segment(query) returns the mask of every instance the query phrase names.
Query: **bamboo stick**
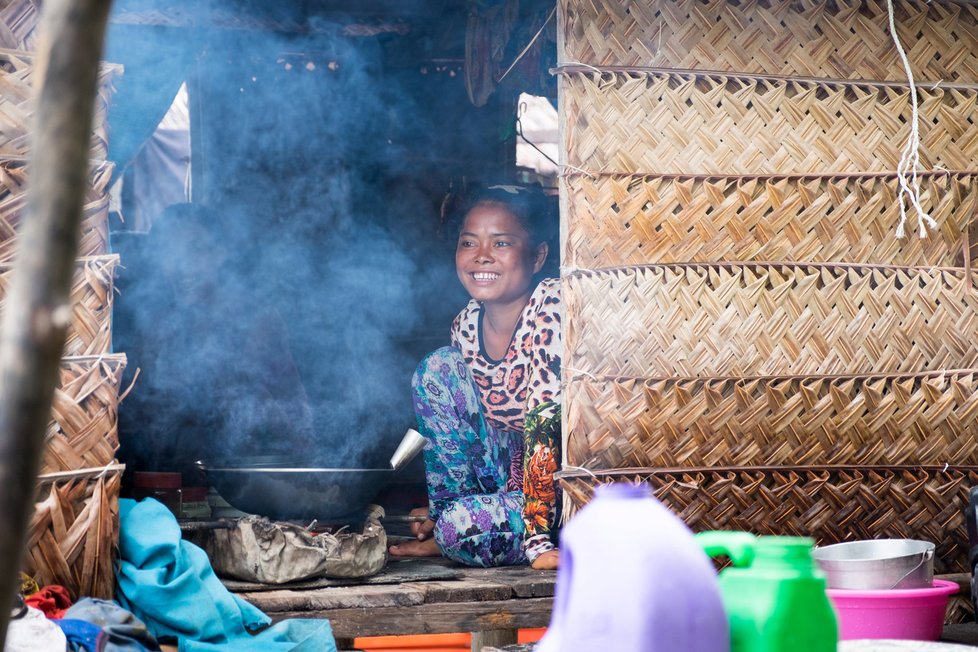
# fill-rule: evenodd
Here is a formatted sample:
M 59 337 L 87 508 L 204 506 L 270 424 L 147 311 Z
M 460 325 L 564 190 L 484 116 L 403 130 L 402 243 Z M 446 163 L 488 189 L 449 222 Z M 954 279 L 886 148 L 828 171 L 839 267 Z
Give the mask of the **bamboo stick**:
M 0 329 L 0 486 L 3 492 L 0 508 L 0 608 L 0 640 L 5 640 L 8 620 L 18 583 L 28 522 L 31 515 L 44 434 L 47 425 L 67 326 L 70 316 L 69 291 L 79 237 L 82 200 L 87 176 L 87 155 L 99 64 L 110 0 L 45 0 L 41 15 L 38 66 L 39 87 L 31 165 L 33 173 L 29 190 L 28 213 L 16 262 L 17 267 Z

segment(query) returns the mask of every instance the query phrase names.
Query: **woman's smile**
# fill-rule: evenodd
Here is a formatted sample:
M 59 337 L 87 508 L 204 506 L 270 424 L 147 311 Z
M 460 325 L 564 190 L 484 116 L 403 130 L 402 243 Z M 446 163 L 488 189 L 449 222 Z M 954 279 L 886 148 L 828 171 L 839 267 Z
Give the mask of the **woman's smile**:
M 476 283 L 483 284 L 487 284 L 496 280 L 501 276 L 497 273 L 491 272 L 475 272 L 471 274 Z

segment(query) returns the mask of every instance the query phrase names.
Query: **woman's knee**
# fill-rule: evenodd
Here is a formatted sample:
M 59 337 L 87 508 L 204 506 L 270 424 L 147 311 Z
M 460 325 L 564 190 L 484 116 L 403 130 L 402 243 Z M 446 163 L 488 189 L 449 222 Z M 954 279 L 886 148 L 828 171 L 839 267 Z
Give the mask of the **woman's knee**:
M 441 375 L 445 372 L 446 368 L 453 371 L 457 369 L 459 361 L 464 365 L 464 359 L 461 352 L 457 347 L 446 346 L 438 349 L 428 354 L 419 362 L 414 375 L 414 384 L 417 385 L 420 379 L 432 376 L 434 374 Z
M 471 566 L 489 567 L 511 565 L 526 563 L 522 547 L 523 533 L 522 528 L 514 528 L 512 523 L 504 515 L 487 513 L 477 514 L 470 504 L 472 497 L 468 499 L 451 503 L 441 511 L 435 526 L 434 537 L 442 553 L 454 561 Z
M 431 352 L 422 359 L 417 367 L 412 380 L 412 386 L 416 396 L 425 393 L 439 393 L 438 388 L 458 386 L 467 381 L 468 377 L 468 370 L 461 352 L 458 348 L 445 346 Z

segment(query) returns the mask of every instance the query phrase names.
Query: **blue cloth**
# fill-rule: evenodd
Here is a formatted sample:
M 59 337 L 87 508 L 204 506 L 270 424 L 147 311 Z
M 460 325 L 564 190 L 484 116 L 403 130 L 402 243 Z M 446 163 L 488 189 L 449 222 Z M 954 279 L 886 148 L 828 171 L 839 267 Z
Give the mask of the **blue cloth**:
M 104 646 L 98 649 L 107 652 L 161 652 L 158 643 L 145 625 L 129 611 L 123 608 L 114 602 L 87 597 L 80 600 L 66 611 L 64 615 L 65 619 L 73 619 L 90 623 L 101 628 L 104 640 Z
M 151 498 L 138 502 L 124 498 L 120 501 L 120 563 L 116 573 L 118 602 L 142 620 L 157 639 L 172 637 L 177 639 L 179 652 L 333 652 L 337 650 L 330 626 L 327 620 L 295 619 L 281 622 L 255 635 L 249 633 L 271 624 L 271 619 L 257 608 L 229 592 L 215 575 L 204 551 L 183 539 L 175 517 L 165 506 Z
M 105 645 L 105 639 L 102 629 L 96 625 L 80 619 L 57 619 L 52 621 L 60 627 L 65 634 L 68 644 L 68 649 L 74 652 L 103 652 Z

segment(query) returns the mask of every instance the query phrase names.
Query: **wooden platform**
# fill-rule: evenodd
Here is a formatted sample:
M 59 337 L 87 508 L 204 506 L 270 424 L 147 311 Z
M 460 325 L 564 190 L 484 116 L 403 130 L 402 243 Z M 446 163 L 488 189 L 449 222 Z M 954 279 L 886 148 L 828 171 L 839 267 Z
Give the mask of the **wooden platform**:
M 227 580 L 223 583 L 232 591 L 270 615 L 275 622 L 290 618 L 327 618 L 342 649 L 352 648 L 352 638 L 367 636 L 473 632 L 472 650 L 483 650 L 483 646 L 496 646 L 507 652 L 524 652 L 533 646 L 515 646 L 517 629 L 543 627 L 549 624 L 556 577 L 555 571 L 537 571 L 524 567 L 481 569 L 469 568 L 439 558 L 390 561 L 381 574 L 358 580 L 321 579 L 278 587 Z M 914 648 L 921 650 L 978 650 L 978 625 L 973 623 L 946 626 L 942 644 L 911 644 L 930 646 Z M 839 651 L 878 652 L 906 649 L 907 642 L 853 642 L 842 643 Z M 967 579 L 965 575 L 948 575 L 941 578 L 958 582 L 966 591 Z
M 290 618 L 325 618 L 330 621 L 335 637 L 340 641 L 365 636 L 466 632 L 474 632 L 473 649 L 481 649 L 482 645 L 514 643 L 517 629 L 543 627 L 549 625 L 556 571 L 537 571 L 524 567 L 481 569 L 466 568 L 441 559 L 392 560 L 379 575 L 359 581 L 321 580 L 278 588 L 230 581 L 224 582 L 228 588 L 269 615 L 276 622 Z

